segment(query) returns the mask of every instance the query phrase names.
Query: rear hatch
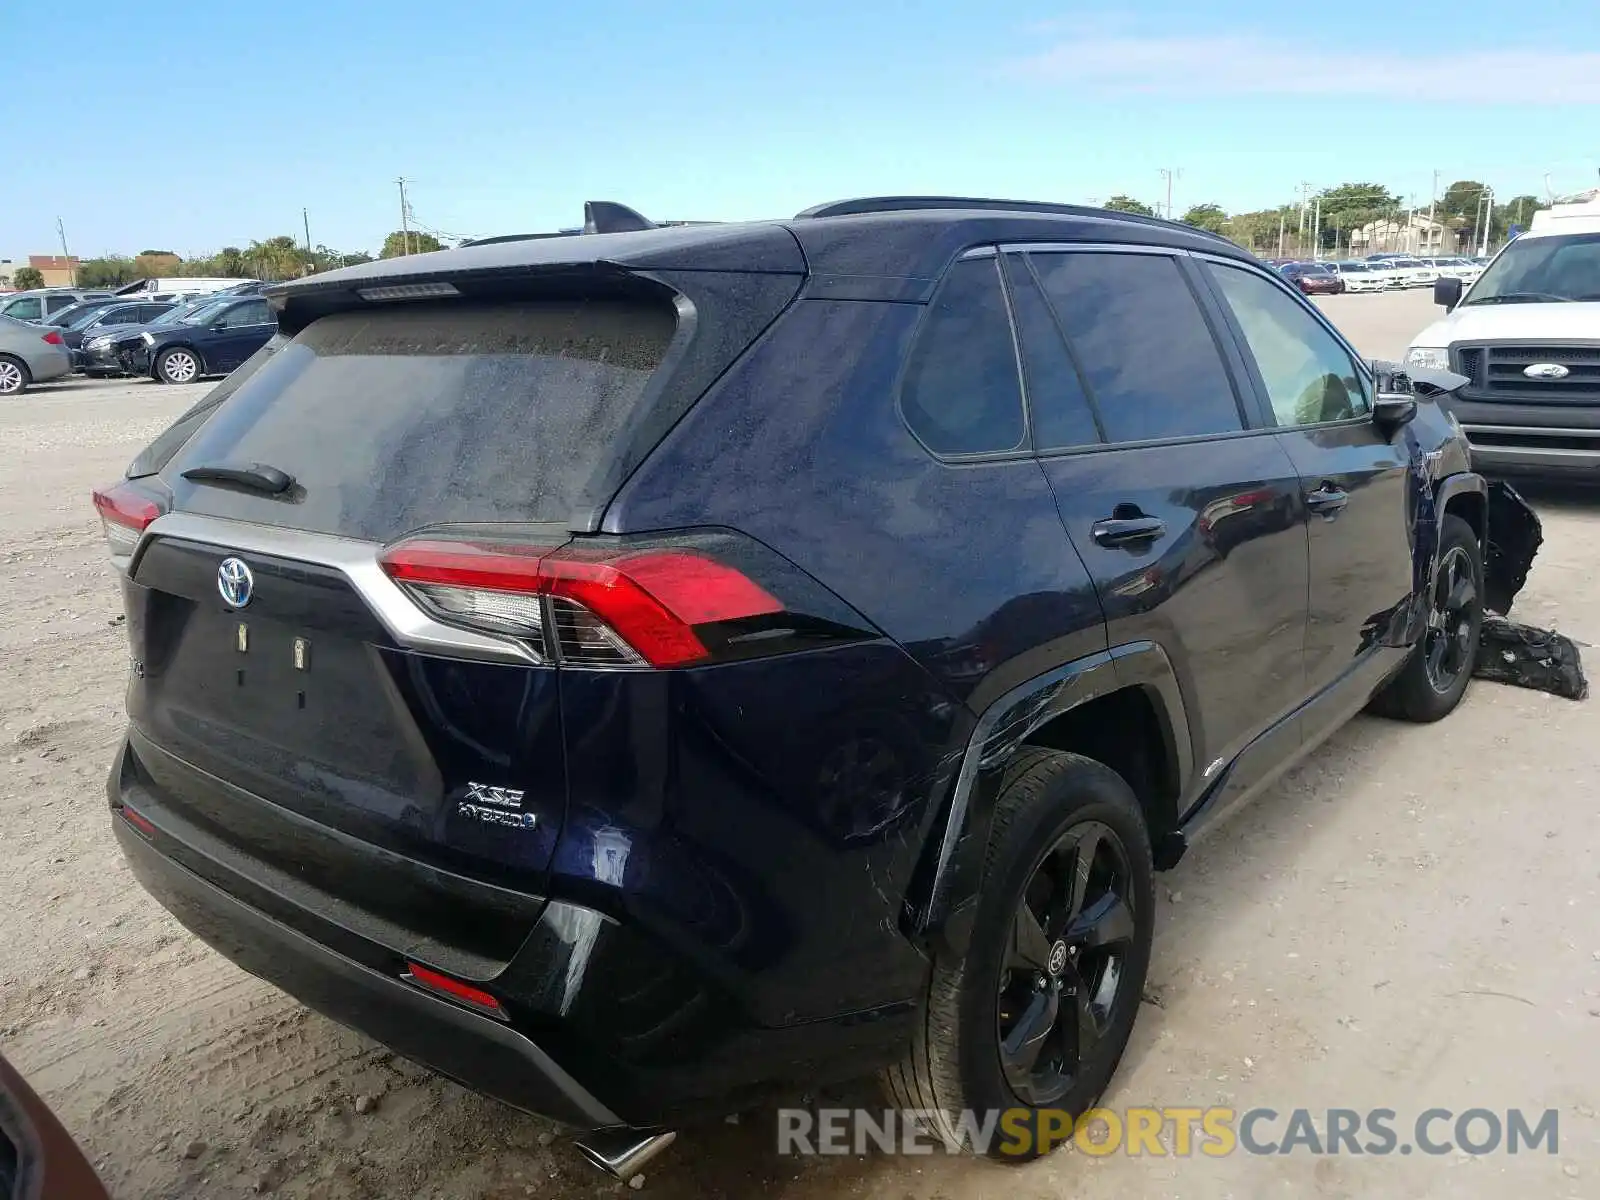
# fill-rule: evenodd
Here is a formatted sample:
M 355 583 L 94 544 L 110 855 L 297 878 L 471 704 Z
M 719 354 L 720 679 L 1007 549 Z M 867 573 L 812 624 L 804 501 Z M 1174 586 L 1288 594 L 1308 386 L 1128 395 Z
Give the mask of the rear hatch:
M 394 580 L 379 561 L 385 547 L 423 530 L 467 528 L 498 543 L 558 548 L 598 515 L 639 445 L 670 425 L 673 390 L 690 396 L 753 337 L 796 288 L 766 289 L 776 307 L 719 323 L 704 306 L 687 322 L 681 294 L 659 284 L 592 289 L 570 277 L 533 294 L 325 306 L 290 338 L 283 334 L 152 446 L 110 496 L 97 495 L 117 555 L 119 520 L 136 528 L 160 513 L 127 565 L 126 588 L 134 670 L 128 698 L 135 768 L 153 794 L 211 837 L 335 896 L 381 911 L 383 884 L 357 880 L 361 846 L 456 876 L 532 894 L 541 890 L 566 812 L 567 789 L 556 669 L 516 601 L 501 609 L 495 595 L 459 622 L 450 595 L 433 604 Z M 712 358 L 688 344 L 710 324 L 722 338 Z M 242 808 L 234 787 L 256 798 Z

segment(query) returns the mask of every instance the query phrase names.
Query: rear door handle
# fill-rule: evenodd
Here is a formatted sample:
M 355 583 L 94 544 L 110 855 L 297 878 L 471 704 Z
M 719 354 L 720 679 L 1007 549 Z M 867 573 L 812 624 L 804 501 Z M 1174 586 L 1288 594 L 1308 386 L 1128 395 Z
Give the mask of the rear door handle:
M 1348 494 L 1331 484 L 1325 482 L 1316 490 L 1306 493 L 1305 500 L 1307 507 L 1313 512 L 1324 515 L 1331 516 L 1341 510 L 1348 504 L 1349 498 Z
M 1166 534 L 1166 525 L 1160 518 L 1147 516 L 1128 518 L 1104 518 L 1094 524 L 1091 531 L 1094 542 L 1105 547 L 1120 547 L 1155 541 Z

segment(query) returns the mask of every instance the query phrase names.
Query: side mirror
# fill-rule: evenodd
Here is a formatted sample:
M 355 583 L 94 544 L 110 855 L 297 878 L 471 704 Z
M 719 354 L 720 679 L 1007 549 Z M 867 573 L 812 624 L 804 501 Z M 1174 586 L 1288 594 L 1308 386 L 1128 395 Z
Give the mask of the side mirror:
M 1379 392 L 1375 394 L 1372 412 L 1372 420 L 1374 424 L 1388 431 L 1396 429 L 1413 419 L 1417 413 L 1417 402 L 1413 394 L 1396 392 Z
M 1434 281 L 1433 289 L 1434 303 L 1451 312 L 1460 302 L 1463 290 L 1463 282 L 1459 277 L 1449 276 L 1441 276 Z

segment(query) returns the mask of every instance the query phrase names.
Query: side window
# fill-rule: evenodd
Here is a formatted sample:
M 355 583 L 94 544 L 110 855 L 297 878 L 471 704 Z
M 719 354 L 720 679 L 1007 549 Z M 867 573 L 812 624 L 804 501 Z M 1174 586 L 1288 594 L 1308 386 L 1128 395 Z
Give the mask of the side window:
M 1217 264 L 1206 265 L 1239 323 L 1258 368 L 1279 426 L 1296 426 L 1340 421 L 1364 416 L 1370 409 L 1365 386 L 1355 363 L 1342 345 L 1291 296 L 1249 270 Z
M 50 295 L 45 298 L 46 312 L 52 314 L 80 302 L 76 296 L 68 295 Z
M 1164 255 L 1132 253 L 1065 252 L 1029 254 L 1079 366 L 1110 442 L 1120 442 L 1213 434 L 1238 431 L 1244 426 L 1230 379 L 1208 324 L 1175 259 Z
M 1002 291 L 997 258 L 958 261 L 950 270 L 923 319 L 906 369 L 900 405 L 910 427 L 929 449 L 940 455 L 961 455 L 1014 450 L 1024 445 L 1025 431 L 1018 367 L 1011 327 Z
M 1023 357 L 1028 399 L 1036 451 L 1050 451 L 1098 444 L 1102 439 L 1078 369 L 1071 359 L 1057 322 L 1024 255 L 1007 254 L 1005 264 Z
M 42 304 L 39 297 L 26 297 L 13 302 L 4 309 L 5 315 L 17 320 L 29 321 L 39 319 L 43 314 Z
M 140 323 L 146 323 L 154 320 L 168 310 L 170 306 L 162 304 L 149 304 L 139 306 L 137 314 L 133 319 Z
M 265 302 L 253 301 L 233 306 L 227 311 L 222 322 L 223 328 L 241 328 L 267 324 L 271 319 L 269 310 Z

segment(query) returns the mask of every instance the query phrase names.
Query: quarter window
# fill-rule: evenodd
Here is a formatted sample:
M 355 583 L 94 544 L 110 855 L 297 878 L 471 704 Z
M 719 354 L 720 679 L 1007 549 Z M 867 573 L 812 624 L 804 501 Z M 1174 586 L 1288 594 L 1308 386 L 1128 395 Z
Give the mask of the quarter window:
M 1170 256 L 1134 253 L 1063 252 L 1029 254 L 1082 372 L 1109 441 L 1116 442 L 1209 435 L 1238 431 L 1243 425 L 1232 384 L 1209 326 L 1178 264 Z
M 909 426 L 929 449 L 940 455 L 962 455 L 1010 451 L 1024 446 L 1025 433 L 1019 373 L 1009 317 L 1001 287 L 997 258 L 958 261 L 951 269 L 924 318 L 909 361 L 901 396 L 902 409 Z
M 1352 358 L 1332 334 L 1285 291 L 1251 271 L 1219 264 L 1207 266 L 1242 329 L 1268 395 L 1278 426 L 1295 426 L 1328 423 L 1362 417 L 1370 411 L 1365 386 Z

